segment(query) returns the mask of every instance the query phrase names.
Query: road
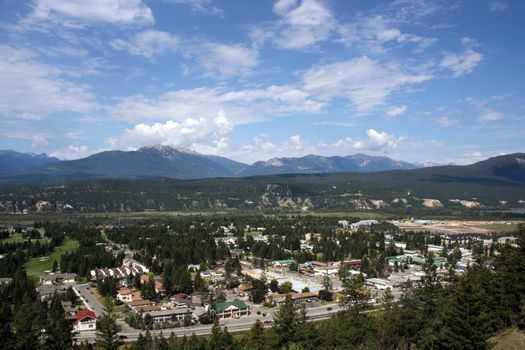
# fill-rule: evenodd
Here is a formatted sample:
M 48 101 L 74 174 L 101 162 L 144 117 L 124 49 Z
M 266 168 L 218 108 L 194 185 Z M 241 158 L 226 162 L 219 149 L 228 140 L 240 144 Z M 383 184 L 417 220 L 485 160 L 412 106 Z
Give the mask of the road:
M 103 313 L 104 306 L 96 299 L 95 295 L 93 295 L 89 287 L 89 284 L 80 284 L 73 287 L 75 292 L 89 310 L 94 311 L 97 317 L 100 317 Z
M 237 319 L 223 319 L 219 322 L 223 328 L 226 326 L 229 332 L 234 332 L 249 331 L 256 319 L 260 319 L 264 327 L 271 327 L 272 323 L 268 323 L 273 319 L 274 313 L 268 312 L 266 316 L 258 315 L 256 313 Z M 190 327 L 156 330 L 150 331 L 152 336 L 161 336 L 168 337 L 173 333 L 176 337 L 181 337 L 185 335 L 190 336 L 193 334 L 200 335 L 206 335 L 211 334 L 212 325 L 198 325 Z M 308 321 L 316 321 L 328 319 L 343 308 L 336 304 L 331 304 L 322 306 L 306 309 L 307 313 Z M 141 331 L 131 328 L 123 328 L 120 334 L 126 337 L 124 341 L 136 341 L 140 333 L 145 333 L 145 331 Z M 79 335 L 74 338 L 75 342 L 86 342 L 93 343 L 95 339 L 95 332 L 86 333 L 88 332 Z

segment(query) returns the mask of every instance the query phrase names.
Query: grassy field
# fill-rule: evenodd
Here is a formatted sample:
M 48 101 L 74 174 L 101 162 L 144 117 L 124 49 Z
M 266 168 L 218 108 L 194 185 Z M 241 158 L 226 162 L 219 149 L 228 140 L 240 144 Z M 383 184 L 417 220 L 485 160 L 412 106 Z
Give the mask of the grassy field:
M 47 271 L 52 269 L 54 259 L 60 264 L 60 257 L 65 253 L 75 250 L 78 247 L 79 243 L 77 240 L 66 239 L 63 244 L 55 248 L 54 252 L 49 256 L 38 258 L 32 259 L 28 261 L 25 265 L 26 270 L 29 277 L 36 279 L 38 279 L 40 275 Z
M 23 238 L 21 233 L 15 233 L 15 234 L 1 241 L 4 243 L 20 243 L 24 241 L 25 239 Z

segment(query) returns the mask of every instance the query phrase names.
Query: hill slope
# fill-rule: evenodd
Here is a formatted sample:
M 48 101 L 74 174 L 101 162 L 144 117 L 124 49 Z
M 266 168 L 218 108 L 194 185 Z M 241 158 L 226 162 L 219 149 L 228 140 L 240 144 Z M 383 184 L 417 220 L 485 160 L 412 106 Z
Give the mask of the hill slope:
M 60 162 L 57 158 L 47 156 L 46 154 L 23 153 L 10 150 L 0 150 L 0 175 L 4 175 L 15 174 L 15 173 L 46 164 Z
M 264 209 L 303 210 L 342 210 L 393 209 L 405 211 L 420 208 L 432 210 L 441 208 L 460 209 L 478 208 L 495 209 L 523 208 L 525 203 L 525 154 L 514 154 L 494 158 L 468 166 L 446 166 L 430 168 L 369 173 L 351 173 L 278 175 L 237 178 L 221 178 L 183 181 L 170 179 L 150 180 L 98 180 L 48 186 L 25 185 L 0 187 L 0 211 L 8 212 L 39 211 L 79 211 L 83 212 L 168 210 L 220 210 L 228 208 L 260 210 Z
M 79 180 L 108 178 L 115 179 L 150 179 L 164 177 L 183 179 L 232 176 L 247 165 L 233 161 L 226 158 L 204 155 L 195 152 L 163 146 L 152 146 L 129 152 L 119 151 L 107 151 L 92 155 L 86 158 L 49 164 L 25 172 L 21 172 L 12 177 L 4 177 L 0 181 L 7 182 L 62 182 Z

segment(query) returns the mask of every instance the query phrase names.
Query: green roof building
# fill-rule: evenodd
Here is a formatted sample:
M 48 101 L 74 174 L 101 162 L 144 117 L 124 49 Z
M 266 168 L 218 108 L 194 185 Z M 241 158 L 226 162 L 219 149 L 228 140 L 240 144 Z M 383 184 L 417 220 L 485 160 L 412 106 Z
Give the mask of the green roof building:
M 236 299 L 236 300 L 215 304 L 213 308 L 213 312 L 220 318 L 238 318 L 250 314 L 250 310 L 248 305 L 244 301 Z

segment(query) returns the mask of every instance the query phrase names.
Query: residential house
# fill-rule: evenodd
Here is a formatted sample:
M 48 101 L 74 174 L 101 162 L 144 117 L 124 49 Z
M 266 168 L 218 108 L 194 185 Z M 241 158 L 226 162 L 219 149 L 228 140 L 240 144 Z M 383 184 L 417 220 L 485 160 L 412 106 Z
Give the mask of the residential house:
M 76 321 L 74 325 L 74 330 L 79 332 L 86 331 L 92 331 L 96 330 L 96 316 L 94 312 L 90 310 L 86 309 L 82 309 L 76 313 Z
M 40 278 L 40 284 L 44 285 L 61 284 L 71 284 L 75 283 L 76 278 L 78 274 L 72 273 L 53 273 L 51 274 L 41 275 Z

